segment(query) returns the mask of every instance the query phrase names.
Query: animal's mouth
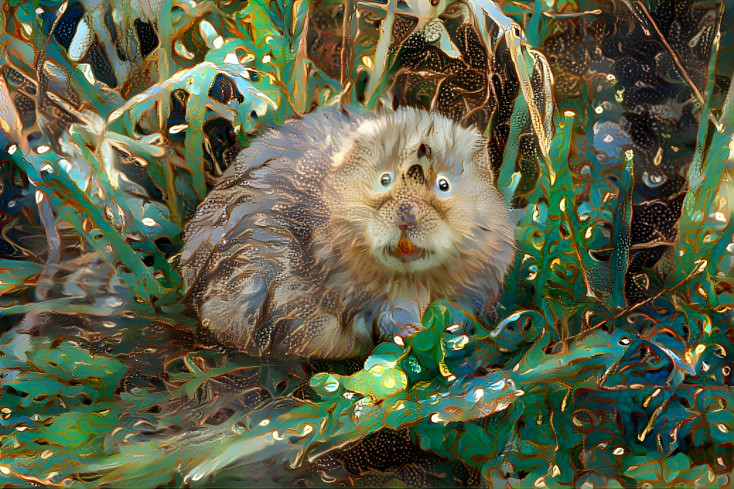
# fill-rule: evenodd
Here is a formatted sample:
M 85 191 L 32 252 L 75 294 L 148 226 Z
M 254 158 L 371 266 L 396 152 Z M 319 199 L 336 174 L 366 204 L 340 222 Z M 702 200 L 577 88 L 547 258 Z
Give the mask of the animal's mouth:
M 404 263 L 408 263 L 414 261 L 422 259 L 426 256 L 426 250 L 417 246 L 404 234 L 403 234 L 395 247 L 389 247 L 388 254 L 393 257 Z

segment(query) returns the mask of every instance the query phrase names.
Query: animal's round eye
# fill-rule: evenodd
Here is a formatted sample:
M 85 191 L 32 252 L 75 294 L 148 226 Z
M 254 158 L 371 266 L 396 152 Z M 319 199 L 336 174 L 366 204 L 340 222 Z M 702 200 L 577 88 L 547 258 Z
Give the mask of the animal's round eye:
M 442 192 L 446 192 L 449 190 L 450 186 L 448 180 L 445 178 L 441 178 L 437 180 L 437 185 L 438 189 Z
M 385 187 L 389 186 L 392 182 L 392 175 L 389 173 L 383 173 L 380 179 L 380 182 L 383 187 Z

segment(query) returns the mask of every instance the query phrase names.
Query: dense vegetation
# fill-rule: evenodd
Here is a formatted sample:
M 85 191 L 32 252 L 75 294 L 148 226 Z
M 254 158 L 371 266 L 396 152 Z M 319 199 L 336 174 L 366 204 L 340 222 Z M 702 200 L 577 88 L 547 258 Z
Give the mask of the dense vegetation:
M 6 331 L 0 339 L 0 480 L 4 485 L 109 483 L 113 486 L 291 484 L 381 486 L 512 484 L 518 487 L 717 487 L 731 485 L 734 416 L 732 406 L 732 179 L 734 110 L 732 96 L 734 4 L 669 1 L 629 2 L 522 1 L 496 5 L 488 0 L 386 2 L 253 0 L 7 1 L 0 12 L 0 176 L 0 326 Z M 486 131 L 500 189 L 518 212 L 518 255 L 489 328 L 442 304 L 434 304 L 424 318 L 425 329 L 402 346 L 383 342 L 365 359 L 336 363 L 294 364 L 257 361 L 220 348 L 195 333 L 196 322 L 182 301 L 177 259 L 183 222 L 236 152 L 262 129 L 292 115 L 335 102 L 370 108 L 410 103 L 443 112 Z

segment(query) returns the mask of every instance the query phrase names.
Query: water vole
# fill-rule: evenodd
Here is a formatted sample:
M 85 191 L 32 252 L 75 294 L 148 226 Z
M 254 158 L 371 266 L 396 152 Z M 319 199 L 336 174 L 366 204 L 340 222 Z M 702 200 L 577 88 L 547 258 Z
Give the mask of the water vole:
M 438 114 L 412 109 L 399 109 L 395 114 L 351 113 L 344 109 L 328 108 L 288 121 L 282 126 L 267 131 L 239 155 L 198 208 L 186 228 L 181 268 L 190 298 L 204 325 L 222 342 L 258 356 L 332 358 L 352 356 L 372 345 L 378 337 L 410 334 L 420 324 L 420 316 L 431 302 L 446 298 L 479 317 L 495 302 L 505 273 L 513 258 L 513 229 L 503 199 L 494 185 L 485 139 L 475 129 L 467 129 Z

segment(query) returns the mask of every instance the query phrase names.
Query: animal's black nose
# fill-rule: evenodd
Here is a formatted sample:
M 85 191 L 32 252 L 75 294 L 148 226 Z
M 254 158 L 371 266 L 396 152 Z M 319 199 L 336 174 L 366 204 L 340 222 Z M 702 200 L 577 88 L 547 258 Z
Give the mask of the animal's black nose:
M 404 203 L 400 205 L 398 211 L 398 215 L 397 224 L 399 228 L 404 231 L 409 229 L 416 225 L 416 218 L 417 210 L 414 206 L 409 203 Z
M 425 183 L 425 176 L 421 165 L 415 164 L 410 167 L 406 173 L 406 178 L 413 180 L 421 184 Z

